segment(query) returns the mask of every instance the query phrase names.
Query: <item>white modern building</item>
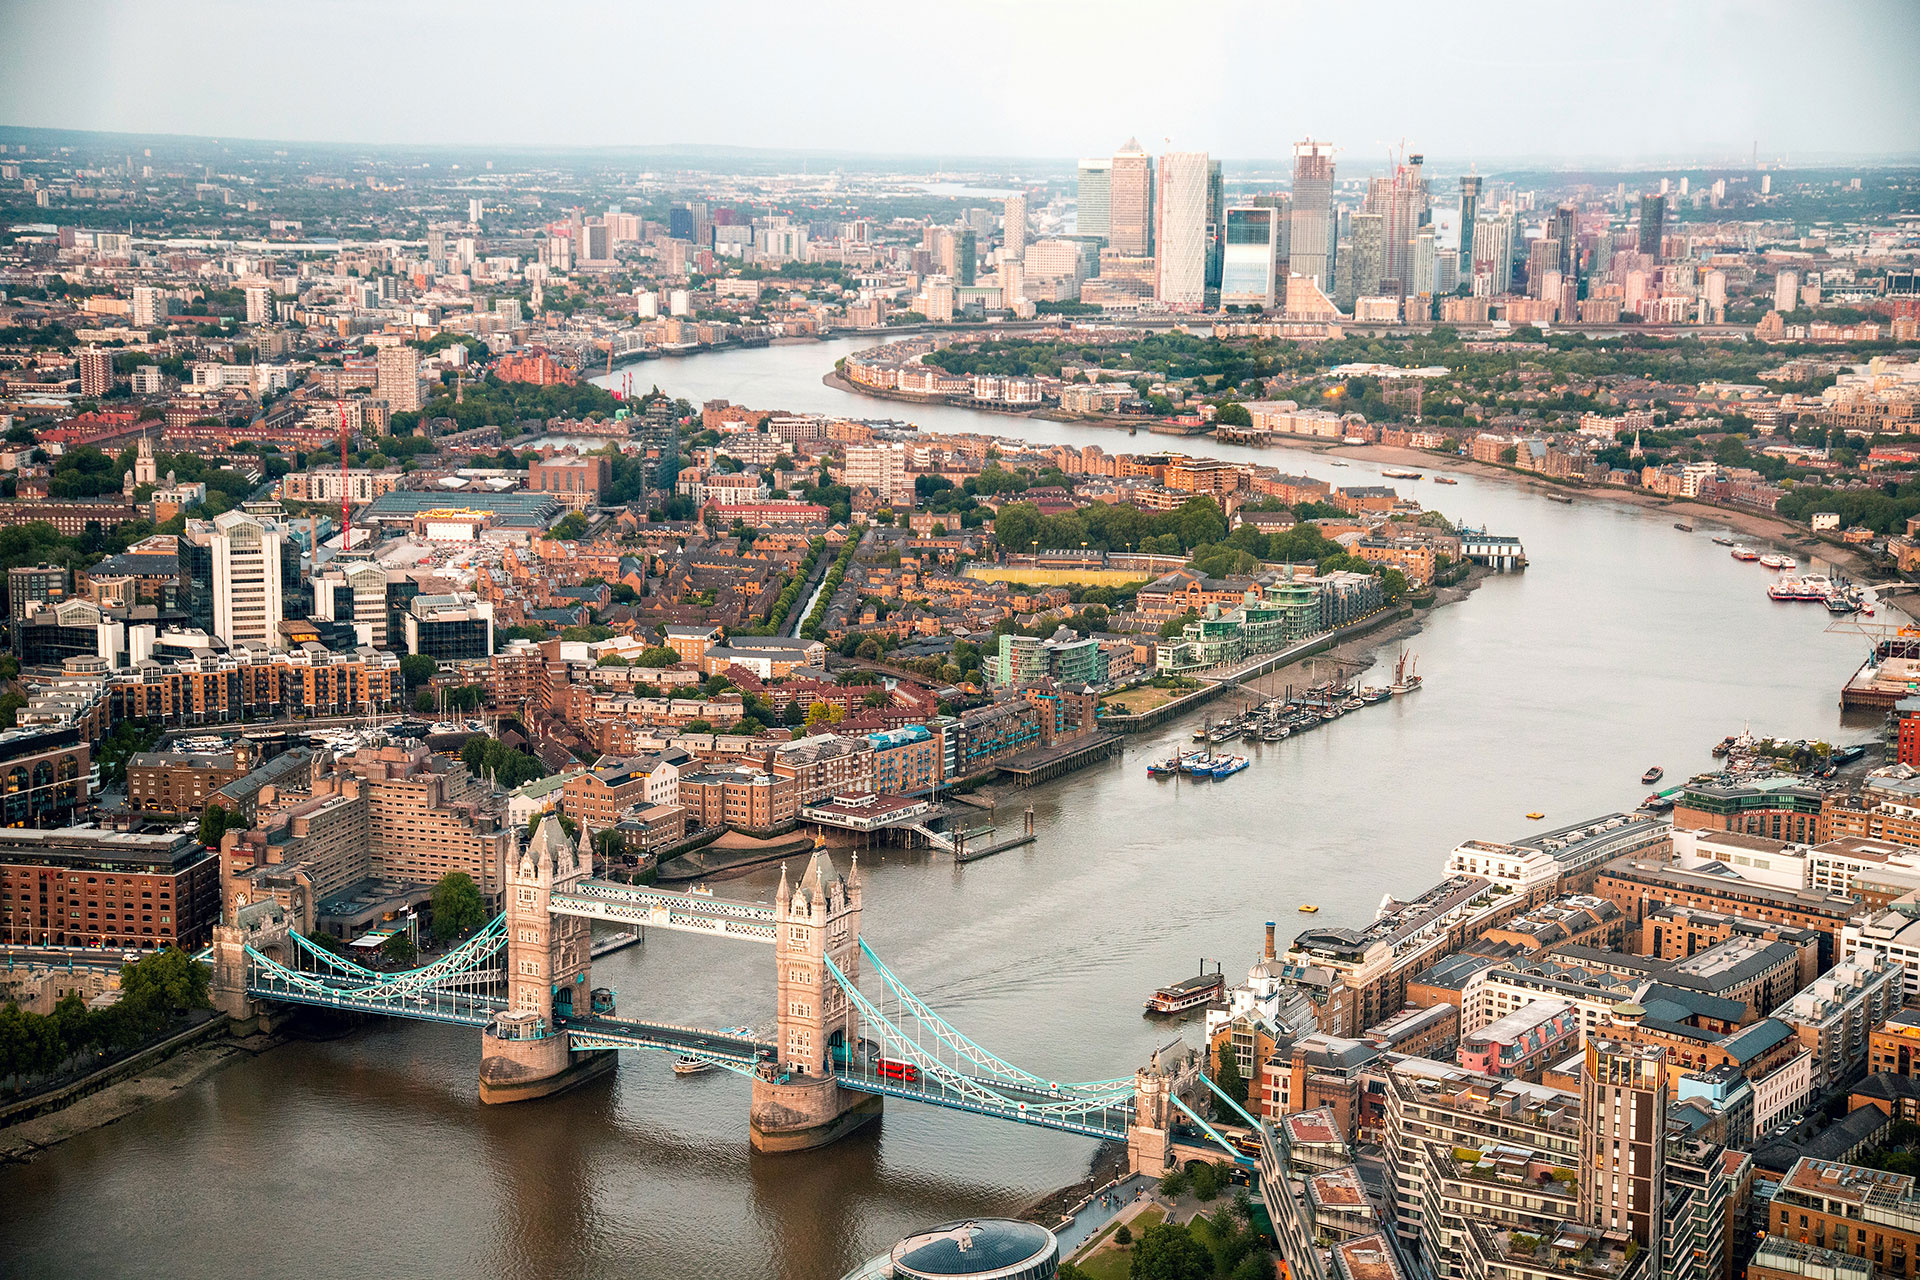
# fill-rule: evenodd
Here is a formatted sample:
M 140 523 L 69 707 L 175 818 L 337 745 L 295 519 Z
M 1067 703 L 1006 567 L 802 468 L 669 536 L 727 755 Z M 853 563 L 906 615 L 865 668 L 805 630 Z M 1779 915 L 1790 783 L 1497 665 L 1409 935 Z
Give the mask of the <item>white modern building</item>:
M 277 648 L 280 642 L 278 627 L 282 620 L 281 563 L 284 535 L 243 512 L 230 511 L 215 517 L 212 543 L 215 633 L 231 645 L 246 641 Z
M 1160 156 L 1156 242 L 1158 280 L 1157 299 L 1169 308 L 1197 310 L 1204 304 L 1206 283 L 1209 159 L 1205 152 L 1168 153 Z

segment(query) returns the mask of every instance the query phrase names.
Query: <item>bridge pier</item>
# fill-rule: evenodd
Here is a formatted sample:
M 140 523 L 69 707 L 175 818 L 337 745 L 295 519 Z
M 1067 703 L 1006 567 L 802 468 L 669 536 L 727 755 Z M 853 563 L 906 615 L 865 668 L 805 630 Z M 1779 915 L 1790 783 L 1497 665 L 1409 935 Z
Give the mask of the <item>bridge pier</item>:
M 562 1093 L 611 1071 L 617 1062 L 615 1050 L 571 1051 L 565 1034 L 553 1034 L 551 1028 L 525 1015 L 505 1014 L 484 1030 L 478 1086 L 482 1104 L 499 1104 L 527 1101 Z
M 842 1088 L 833 1078 L 792 1080 L 782 1083 L 756 1078 L 753 1083 L 750 1117 L 750 1141 L 755 1150 L 767 1153 L 797 1152 L 828 1145 L 881 1118 L 883 1097 Z

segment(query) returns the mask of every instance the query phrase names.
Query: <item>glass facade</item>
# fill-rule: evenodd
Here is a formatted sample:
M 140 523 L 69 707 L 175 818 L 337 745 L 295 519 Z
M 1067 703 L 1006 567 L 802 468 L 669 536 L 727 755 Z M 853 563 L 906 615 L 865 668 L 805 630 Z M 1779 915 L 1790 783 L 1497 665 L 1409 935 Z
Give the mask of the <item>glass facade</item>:
M 1234 207 L 1226 210 L 1224 255 L 1220 287 L 1222 305 L 1256 305 L 1270 308 L 1275 303 L 1275 267 L 1277 244 L 1277 211 L 1270 208 Z

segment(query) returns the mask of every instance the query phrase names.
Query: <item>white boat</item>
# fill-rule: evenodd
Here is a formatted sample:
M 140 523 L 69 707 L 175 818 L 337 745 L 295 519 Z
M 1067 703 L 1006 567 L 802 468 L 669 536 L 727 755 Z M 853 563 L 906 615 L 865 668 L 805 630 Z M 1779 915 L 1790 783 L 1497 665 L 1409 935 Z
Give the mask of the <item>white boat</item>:
M 673 1064 L 673 1070 L 676 1075 L 687 1076 L 702 1074 L 717 1069 L 719 1064 L 711 1060 L 688 1055 L 683 1055 L 676 1058 Z M 750 1027 L 729 1027 L 721 1029 L 720 1034 L 750 1039 L 754 1033 Z
M 1795 567 L 1795 562 L 1786 556 L 1776 553 L 1769 553 L 1759 557 L 1759 563 L 1764 567 L 1775 570 L 1791 569 Z

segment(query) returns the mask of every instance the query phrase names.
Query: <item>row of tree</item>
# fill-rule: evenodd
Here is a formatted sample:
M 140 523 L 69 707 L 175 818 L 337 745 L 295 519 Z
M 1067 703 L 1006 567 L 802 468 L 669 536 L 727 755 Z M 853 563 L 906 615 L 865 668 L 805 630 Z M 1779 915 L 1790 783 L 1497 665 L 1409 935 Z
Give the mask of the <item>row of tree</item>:
M 0 1008 L 0 1079 L 15 1085 L 70 1070 L 100 1054 L 132 1048 L 168 1029 L 189 1011 L 210 1007 L 209 976 L 206 967 L 174 947 L 123 966 L 119 1001 L 92 1010 L 78 993 L 68 993 L 47 1016 L 28 1012 L 12 1001 Z

